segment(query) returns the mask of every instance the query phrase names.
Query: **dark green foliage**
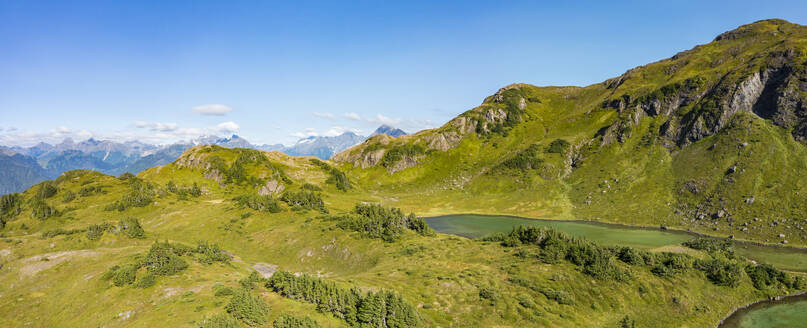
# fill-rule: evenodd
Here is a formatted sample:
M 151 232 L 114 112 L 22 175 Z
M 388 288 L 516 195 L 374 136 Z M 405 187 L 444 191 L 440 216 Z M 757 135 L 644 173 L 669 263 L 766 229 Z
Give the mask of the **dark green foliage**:
M 626 315 L 619 321 L 618 326 L 620 328 L 634 328 L 636 327 L 635 322 L 636 321 L 632 319 L 627 315 Z
M 274 328 L 317 328 L 321 327 L 317 322 L 312 319 L 308 317 L 297 317 L 284 313 L 274 320 L 273 325 Z
M 709 260 L 702 260 L 696 261 L 695 266 L 698 269 L 705 272 L 707 278 L 714 284 L 722 286 L 736 287 L 739 283 L 742 276 L 742 270 L 739 264 L 725 260 L 717 259 L 713 259 Z
M 541 288 L 539 291 L 549 299 L 554 301 L 560 304 L 569 305 L 574 304 L 574 299 L 572 295 L 565 291 L 561 290 L 557 290 L 550 288 Z
M 540 149 L 538 145 L 533 144 L 526 149 L 521 151 L 515 155 L 505 160 L 498 165 L 494 170 L 504 170 L 508 169 L 522 172 L 530 170 L 539 169 L 544 161 L 540 156 Z
M 781 283 L 785 287 L 798 290 L 806 288 L 803 278 L 799 276 L 794 278 L 787 273 L 767 264 L 762 264 L 758 265 L 749 265 L 745 267 L 745 271 L 751 280 L 756 289 L 766 289 L 770 287 L 774 287 Z
M 135 177 L 125 179 L 129 182 L 130 190 L 122 196 L 120 200 L 106 206 L 103 210 L 112 211 L 116 210 L 123 211 L 131 207 L 144 207 L 152 203 L 155 194 L 154 187 L 149 183 Z
M 51 197 L 55 195 L 58 191 L 55 185 L 52 181 L 45 181 L 40 183 L 37 189 L 37 191 L 34 197 L 37 199 L 43 200 Z
M 285 192 L 280 199 L 285 202 L 294 209 L 317 210 L 323 213 L 329 213 L 319 193 L 304 191 L 300 191 L 298 192 Z
M 210 317 L 203 320 L 199 323 L 199 328 L 239 328 L 241 327 L 238 321 L 230 315 L 226 313 L 222 313 Z
M 191 196 L 197 197 L 201 196 L 202 192 L 201 188 L 200 188 L 196 182 L 194 182 L 192 186 L 188 192 Z
M 282 211 L 282 209 L 277 201 L 272 196 L 268 195 L 248 194 L 238 196 L 232 199 L 241 207 L 246 207 L 255 210 L 263 211 L 267 211 L 271 213 L 278 213 Z
M 711 238 L 706 238 L 700 237 L 688 241 L 683 243 L 684 246 L 694 249 L 698 250 L 702 250 L 710 254 L 715 253 L 721 253 L 725 256 L 729 258 L 734 258 L 734 247 L 731 241 L 727 240 Z
M 64 194 L 62 200 L 64 203 L 68 203 L 74 200 L 76 196 L 77 195 L 73 192 L 68 190 Z
M 345 174 L 341 171 L 318 159 L 311 159 L 311 163 L 320 167 L 329 173 L 330 177 L 326 181 L 326 183 L 335 185 L 337 189 L 343 191 L 347 191 L 351 189 L 351 184 L 349 180 Z M 317 191 L 319 188 L 315 189 L 310 189 L 313 191 Z M 304 185 L 304 190 L 307 190 Z
M 488 287 L 486 288 L 480 288 L 478 293 L 481 300 L 482 299 L 487 300 L 491 302 L 491 304 L 493 304 L 497 301 L 500 296 L 499 291 L 494 288 Z
M 645 258 L 648 256 L 652 256 L 651 254 L 647 254 L 647 252 L 639 251 L 631 247 L 624 247 L 620 249 L 618 256 L 620 260 L 628 264 L 633 265 L 645 265 Z
M 135 287 L 143 289 L 153 286 L 156 282 L 156 278 L 155 275 L 150 272 L 147 272 L 147 273 L 143 275 L 139 278 L 135 284 Z
M 234 294 L 235 290 L 234 288 L 228 286 L 220 285 L 222 284 L 217 284 L 213 286 L 214 296 L 220 297 L 221 296 L 229 296 Z
M 234 318 L 249 326 L 258 326 L 266 324 L 268 320 L 270 308 L 260 297 L 253 295 L 248 289 L 238 289 L 232 297 L 229 303 L 225 306 L 225 310 Z
M 330 313 L 344 320 L 352 326 L 387 327 L 416 327 L 420 322 L 414 306 L 405 301 L 397 294 L 386 291 L 364 294 L 356 288 L 346 289 L 324 280 L 306 275 L 296 276 L 286 271 L 277 271 L 266 283 L 266 287 L 278 292 L 282 296 L 311 303 L 317 305 L 317 309 L 322 312 Z
M 323 190 L 319 187 L 310 183 L 306 183 L 301 186 L 302 190 L 313 191 L 321 191 Z
M 170 181 L 166 183 L 166 190 L 169 192 L 173 193 L 177 193 L 179 189 L 175 182 L 172 180 L 168 180 Z
M 434 235 L 434 231 L 427 225 L 423 219 L 418 217 L 413 214 L 405 215 L 399 208 L 387 208 L 378 204 L 360 203 L 355 206 L 354 213 L 338 217 L 332 217 L 339 221 L 336 225 L 342 229 L 359 232 L 363 235 L 372 238 L 378 238 L 390 242 L 398 240 L 403 232 L 407 229 L 412 230 L 422 235 Z
M 17 215 L 21 212 L 22 195 L 18 193 L 13 193 L 0 196 L 0 230 L 4 227 L 6 222 Z
M 119 226 L 119 230 L 124 233 L 130 238 L 137 239 L 141 239 L 145 238 L 145 232 L 139 222 L 136 218 L 125 218 L 120 221 Z
M 148 271 L 156 275 L 161 276 L 173 275 L 187 268 L 189 264 L 179 256 L 185 253 L 181 246 L 177 247 L 166 242 L 155 242 L 146 255 L 141 261 L 141 265 L 147 268 Z
M 218 245 L 213 243 L 210 243 L 206 241 L 199 241 L 197 245 L 196 251 L 199 255 L 197 259 L 200 263 L 209 264 L 216 262 L 229 263 L 230 257 L 222 251 Z
M 631 279 L 630 270 L 621 267 L 617 262 L 615 250 L 603 247 L 584 239 L 572 237 L 550 228 L 527 226 L 517 226 L 508 234 L 496 234 L 482 239 L 488 241 L 499 241 L 503 246 L 510 247 L 521 245 L 535 245 L 541 248 L 540 259 L 547 263 L 556 263 L 565 260 L 583 267 L 583 272 L 599 279 L 606 280 L 627 281 Z
M 86 237 L 90 240 L 99 240 L 103 235 L 107 231 L 114 229 L 114 226 L 108 223 L 104 222 L 105 223 L 89 225 L 86 229 Z
M 388 150 L 383 156 L 380 162 L 381 165 L 386 168 L 392 167 L 393 165 L 404 158 L 404 156 L 408 157 L 412 157 L 420 155 L 426 152 L 424 147 L 418 144 L 405 144 L 403 145 L 394 147 Z
M 545 152 L 550 153 L 555 153 L 562 154 L 566 152 L 569 148 L 570 144 L 569 142 L 563 139 L 555 139 L 548 145 L 545 151 Z
M 85 197 L 104 192 L 101 186 L 84 186 L 79 190 L 79 194 L 81 197 Z
M 31 214 L 32 218 L 45 219 L 52 216 L 56 216 L 60 215 L 59 211 L 54 207 L 50 205 L 43 200 L 38 198 L 32 199 L 31 208 Z
M 239 283 L 244 289 L 255 289 L 257 283 L 265 282 L 263 278 L 255 271 L 252 271 L 248 276 L 243 279 L 240 280 Z
M 136 179 L 130 179 L 130 191 L 122 197 L 121 201 L 125 207 L 143 207 L 149 205 L 152 201 L 155 193 L 151 184 L 142 180 L 134 178 Z
M 138 269 L 138 266 L 134 264 L 127 264 L 122 266 L 116 266 L 111 269 L 111 278 L 114 285 L 119 287 L 130 284 L 134 283 L 136 277 L 136 273 Z
M 680 254 L 665 252 L 655 254 L 654 263 L 656 263 L 651 272 L 660 277 L 672 277 L 693 267 L 693 261 L 692 257 L 685 254 Z
M 135 175 L 129 172 L 125 172 L 118 176 L 118 179 L 121 180 L 125 181 L 134 179 L 136 178 Z

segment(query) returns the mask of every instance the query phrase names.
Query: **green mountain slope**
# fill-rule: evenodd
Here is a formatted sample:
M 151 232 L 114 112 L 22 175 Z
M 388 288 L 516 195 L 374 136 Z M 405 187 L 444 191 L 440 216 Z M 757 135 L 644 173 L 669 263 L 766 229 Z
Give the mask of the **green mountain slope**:
M 400 205 L 409 206 L 431 213 L 460 212 L 507 213 L 550 218 L 568 218 L 671 227 L 762 242 L 807 244 L 805 194 L 800 188 L 804 184 L 805 142 L 807 135 L 807 27 L 778 20 L 766 20 L 747 25 L 721 35 L 713 41 L 658 62 L 631 69 L 622 76 L 588 87 L 537 87 L 520 83 L 508 86 L 440 128 L 398 138 L 375 137 L 334 157 L 335 161 L 369 189 L 384 193 L 387 189 L 412 196 L 401 198 Z M 424 197 L 437 201 L 444 210 L 419 207 Z
M 734 308 L 750 302 L 806 289 L 805 275 L 757 264 L 734 253 L 730 243 L 708 238 L 654 249 L 607 247 L 550 230 L 523 228 L 477 241 L 433 232 L 417 215 L 468 212 L 510 214 L 674 226 L 759 240 L 783 230 L 794 245 L 804 241 L 791 237 L 801 222 L 772 220 L 800 211 L 799 174 L 805 150 L 796 128 L 786 128 L 772 116 L 762 117 L 751 106 L 720 119 L 739 89 L 723 95 L 717 86 L 731 79 L 698 77 L 754 67 L 763 72 L 780 66 L 761 66 L 777 57 L 757 56 L 767 43 L 773 51 L 802 39 L 804 28 L 780 21 L 767 21 L 749 25 L 678 57 L 689 63 L 668 74 L 676 58 L 635 69 L 618 79 L 587 87 L 537 87 L 521 84 L 507 87 L 441 128 L 395 138 L 380 134 L 327 162 L 311 157 L 294 157 L 274 152 L 206 146 L 191 147 L 172 163 L 117 177 L 90 171 L 71 171 L 19 193 L 0 197 L 0 326 L 51 327 L 535 327 L 712 327 Z M 700 67 L 699 57 L 742 47 L 730 65 L 716 64 L 713 72 Z M 694 98 L 651 114 L 643 104 L 676 102 L 665 97 Z M 756 215 L 747 227 L 739 220 Z

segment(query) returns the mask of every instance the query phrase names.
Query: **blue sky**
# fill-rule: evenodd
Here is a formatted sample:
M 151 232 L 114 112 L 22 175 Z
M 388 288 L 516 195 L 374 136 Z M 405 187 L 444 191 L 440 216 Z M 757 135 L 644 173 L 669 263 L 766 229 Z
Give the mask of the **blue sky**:
M 255 143 L 291 143 L 304 135 L 331 135 L 351 130 L 367 134 L 383 122 L 411 131 L 437 126 L 477 104 L 501 87 L 518 81 L 539 85 L 589 85 L 618 75 L 632 67 L 669 57 L 675 53 L 712 40 L 717 34 L 757 20 L 776 17 L 807 25 L 807 2 L 801 1 L 669 1 L 663 2 L 570 1 L 555 5 L 540 1 L 357 1 L 309 1 L 257 2 L 235 1 L 1 1 L 0 12 L 0 144 L 31 144 L 39 140 L 54 141 L 65 137 L 125 140 L 137 139 L 154 143 L 167 143 L 204 134 L 238 134 Z

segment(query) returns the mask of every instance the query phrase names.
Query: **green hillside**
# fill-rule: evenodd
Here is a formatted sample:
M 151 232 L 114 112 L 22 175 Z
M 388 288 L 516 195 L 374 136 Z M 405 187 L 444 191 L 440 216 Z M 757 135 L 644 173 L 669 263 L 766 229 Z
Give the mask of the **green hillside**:
M 695 239 L 687 243 L 648 250 L 601 245 L 545 228 L 522 228 L 476 240 L 436 233 L 419 216 L 450 213 L 496 213 L 555 219 L 574 219 L 691 229 L 717 236 L 804 245 L 800 172 L 807 156 L 800 135 L 802 101 L 805 97 L 807 28 L 781 21 L 763 21 L 723 34 L 714 42 L 631 71 L 618 78 L 587 87 L 537 87 L 521 84 L 508 86 L 440 128 L 395 138 L 380 134 L 326 162 L 310 157 L 294 157 L 274 152 L 197 145 L 172 163 L 117 177 L 90 171 L 71 171 L 19 193 L 0 197 L 0 326 L 17 327 L 628 327 L 712 327 L 737 306 L 806 289 L 805 274 L 759 265 L 735 253 L 732 244 L 720 239 Z
M 397 205 L 431 214 L 466 212 L 524 215 L 531 217 L 575 219 L 688 229 L 718 236 L 772 243 L 807 244 L 805 194 L 801 189 L 805 181 L 807 123 L 807 27 L 778 20 L 769 20 L 747 25 L 721 35 L 713 41 L 661 61 L 631 69 L 622 76 L 588 87 L 539 87 L 523 84 L 511 84 L 442 127 L 399 138 L 376 137 L 333 158 L 366 188 L 382 195 L 394 191 Z

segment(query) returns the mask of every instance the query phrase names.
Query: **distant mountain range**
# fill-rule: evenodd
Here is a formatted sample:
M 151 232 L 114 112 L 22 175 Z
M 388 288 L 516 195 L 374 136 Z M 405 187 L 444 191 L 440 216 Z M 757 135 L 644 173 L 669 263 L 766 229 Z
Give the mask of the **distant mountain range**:
M 296 156 L 314 156 L 326 160 L 339 152 L 362 142 L 368 138 L 351 132 L 347 132 L 337 136 L 313 136 L 301 139 L 291 147 L 280 144 L 271 144 L 256 145 L 237 135 L 227 137 L 208 136 L 164 146 L 151 145 L 135 141 L 121 143 L 107 140 L 89 139 L 78 143 L 69 138 L 55 145 L 42 142 L 31 147 L 10 147 L 0 146 L 0 194 L 4 194 L 21 191 L 41 181 L 55 178 L 66 171 L 80 169 L 94 170 L 111 175 L 119 175 L 126 172 L 137 173 L 148 168 L 173 162 L 179 155 L 192 146 L 210 144 L 230 148 L 248 148 L 269 151 L 277 151 Z M 385 134 L 394 137 L 405 135 L 405 131 L 383 124 L 370 135 Z

